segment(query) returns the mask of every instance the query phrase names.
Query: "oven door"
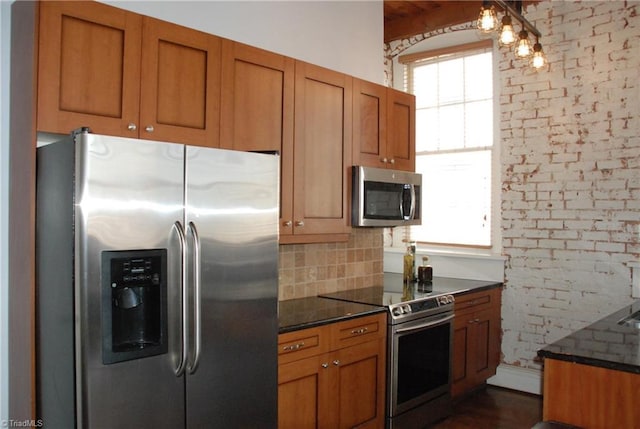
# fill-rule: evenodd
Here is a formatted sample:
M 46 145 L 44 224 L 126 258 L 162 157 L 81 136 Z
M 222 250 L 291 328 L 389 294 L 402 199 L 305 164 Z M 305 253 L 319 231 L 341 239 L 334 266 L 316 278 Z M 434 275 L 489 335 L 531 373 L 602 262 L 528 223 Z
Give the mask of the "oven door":
M 393 417 L 428 401 L 450 393 L 453 322 L 453 312 L 448 312 L 415 320 L 390 327 L 389 334 L 390 351 L 388 376 L 389 396 L 388 408 L 389 416 Z

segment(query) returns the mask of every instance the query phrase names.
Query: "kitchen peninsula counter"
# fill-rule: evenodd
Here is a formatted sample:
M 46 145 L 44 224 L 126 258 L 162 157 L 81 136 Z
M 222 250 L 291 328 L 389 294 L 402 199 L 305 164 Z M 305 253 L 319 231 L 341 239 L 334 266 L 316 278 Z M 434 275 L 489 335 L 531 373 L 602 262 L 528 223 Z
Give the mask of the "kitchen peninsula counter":
M 579 427 L 599 429 L 614 428 L 637 428 L 640 421 L 640 410 L 637 406 L 637 393 L 640 389 L 640 330 L 633 324 L 629 326 L 619 323 L 640 310 L 640 301 L 624 307 L 624 308 L 539 350 L 538 355 L 544 359 L 543 419 L 566 423 Z
M 640 329 L 630 326 L 625 326 L 617 323 L 621 320 L 640 310 L 640 300 L 621 309 L 598 321 L 549 345 L 538 351 L 538 356 L 542 357 L 616 370 L 640 374 Z

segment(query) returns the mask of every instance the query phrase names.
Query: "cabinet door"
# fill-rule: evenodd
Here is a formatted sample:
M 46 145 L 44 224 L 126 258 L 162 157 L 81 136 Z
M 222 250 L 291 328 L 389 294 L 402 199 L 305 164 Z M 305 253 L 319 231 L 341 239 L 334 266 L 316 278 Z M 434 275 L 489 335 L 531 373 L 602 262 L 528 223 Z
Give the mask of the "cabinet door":
M 328 408 L 330 394 L 330 387 L 328 354 L 315 356 L 285 364 L 278 365 L 278 429 L 315 429 L 322 426 L 321 422 L 332 414 Z
M 473 335 L 470 331 L 471 325 L 469 319 L 456 316 L 454 320 L 453 348 L 452 367 L 452 396 L 457 396 L 465 391 L 468 383 L 467 364 L 469 352 L 468 348 L 469 340 L 468 338 Z
M 485 382 L 487 378 L 494 375 L 500 360 L 500 326 L 501 296 L 499 288 L 494 290 L 465 295 L 456 304 L 457 308 L 454 324 L 452 372 L 452 395 L 457 396 Z
M 296 65 L 295 110 L 295 123 L 293 187 L 293 234 L 332 234 L 347 233 L 351 230 L 348 225 L 348 189 L 350 178 L 351 155 L 352 85 L 352 78 L 347 75 L 298 61 Z
M 128 130 L 129 124 L 136 124 L 139 116 L 139 97 L 141 30 L 141 16 L 96 2 L 47 2 L 40 2 L 37 127 L 41 131 L 66 134 L 81 126 L 89 126 L 93 132 L 102 134 L 137 137 L 137 130 Z
M 219 142 L 220 59 L 221 43 L 220 38 L 201 32 L 151 18 L 145 17 L 143 23 L 142 76 L 141 85 L 140 138 L 170 141 L 217 148 Z
M 499 341 L 500 337 L 499 314 L 496 319 L 495 312 L 491 309 L 476 313 L 473 320 L 474 332 L 474 341 L 470 345 L 473 352 L 469 360 L 470 369 L 470 373 L 472 377 L 476 382 L 481 383 L 495 374 L 500 358 L 500 350 Z
M 387 87 L 358 79 L 354 79 L 353 92 L 354 96 L 353 117 L 353 164 L 382 168 L 387 166 L 386 148 L 387 130 Z
M 385 421 L 385 409 L 384 405 L 385 395 L 385 339 L 381 339 L 341 349 L 334 353 L 330 363 L 333 367 L 336 389 L 333 393 L 332 398 L 336 403 L 336 412 L 331 414 L 333 419 L 327 427 L 336 428 L 383 428 Z
M 293 114 L 295 61 L 290 58 L 229 40 L 222 40 L 222 77 L 220 147 L 244 151 L 291 151 L 293 142 Z
M 387 133 L 387 156 L 391 168 L 409 171 L 415 171 L 415 96 L 413 95 L 389 88 L 387 95 L 388 108 L 387 109 L 388 118 Z

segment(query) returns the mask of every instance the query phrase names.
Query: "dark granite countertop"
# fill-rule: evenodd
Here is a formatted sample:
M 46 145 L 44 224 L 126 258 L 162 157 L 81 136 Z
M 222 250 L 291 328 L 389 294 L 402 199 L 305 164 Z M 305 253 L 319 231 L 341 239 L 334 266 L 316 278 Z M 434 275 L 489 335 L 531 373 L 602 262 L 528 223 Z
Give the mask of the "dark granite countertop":
M 538 351 L 538 357 L 549 358 L 640 374 L 640 329 L 632 326 L 625 326 L 617 323 L 636 312 L 640 311 L 640 301 L 637 301 L 588 326 L 553 343 Z
M 375 305 L 362 304 L 354 302 L 349 302 L 349 297 L 353 294 L 369 293 L 371 291 L 378 291 L 382 294 L 383 285 L 367 288 L 344 291 L 344 298 L 336 299 L 330 299 L 321 296 L 279 301 L 279 334 L 335 322 L 347 319 L 386 311 L 386 307 Z M 443 293 L 462 294 L 502 286 L 500 282 L 468 280 L 434 277 L 433 282 L 433 289 Z M 385 288 L 397 286 L 402 290 L 402 275 L 394 273 L 384 273 Z
M 387 311 L 384 307 L 375 306 L 335 300 L 317 297 L 304 298 L 281 301 L 279 303 L 279 333 L 284 333 L 301 329 L 309 328 L 361 316 L 378 313 Z

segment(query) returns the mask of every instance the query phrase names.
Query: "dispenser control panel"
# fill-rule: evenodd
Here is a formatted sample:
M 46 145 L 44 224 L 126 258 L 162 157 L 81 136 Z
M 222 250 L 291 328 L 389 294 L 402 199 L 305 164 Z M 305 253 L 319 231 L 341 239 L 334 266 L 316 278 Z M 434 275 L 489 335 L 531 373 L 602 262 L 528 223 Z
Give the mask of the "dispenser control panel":
M 159 285 L 161 280 L 161 256 L 149 256 L 145 257 L 115 258 L 111 260 L 111 287 L 114 288 L 118 287 L 145 286 Z

